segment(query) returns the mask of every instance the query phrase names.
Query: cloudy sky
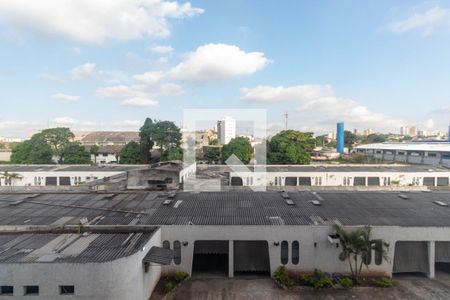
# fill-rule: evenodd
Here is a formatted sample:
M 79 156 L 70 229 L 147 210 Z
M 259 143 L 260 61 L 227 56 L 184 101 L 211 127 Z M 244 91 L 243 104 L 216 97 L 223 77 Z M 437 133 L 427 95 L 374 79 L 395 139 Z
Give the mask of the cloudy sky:
M 369 1 L 350 0 L 338 1 L 253 1 L 245 0 L 175 2 L 160 0 L 76 0 L 1 0 L 0 5 L 0 135 L 25 137 L 29 131 L 49 126 L 69 126 L 75 130 L 136 130 L 146 117 L 173 120 L 180 126 L 184 108 L 267 108 L 270 129 L 275 130 L 283 126 L 283 112 L 289 112 L 289 127 L 321 133 L 334 130 L 336 120 L 344 120 L 349 128 L 370 128 L 384 132 L 397 132 L 400 125 L 413 125 L 424 129 L 445 131 L 450 121 L 450 1 L 387 0 Z

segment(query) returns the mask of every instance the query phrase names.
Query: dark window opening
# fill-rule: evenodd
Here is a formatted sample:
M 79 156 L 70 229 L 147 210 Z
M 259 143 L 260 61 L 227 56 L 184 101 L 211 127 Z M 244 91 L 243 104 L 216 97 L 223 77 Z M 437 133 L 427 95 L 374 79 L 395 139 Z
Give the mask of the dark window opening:
M 311 186 L 311 178 L 309 177 L 298 177 L 298 182 L 299 186 Z
M 165 181 L 165 183 L 169 183 L 169 184 L 173 183 L 173 178 L 166 178 Z
M 177 266 L 178 265 L 181 263 L 181 245 L 180 241 L 174 241 L 174 262 Z
M 293 241 L 292 244 L 292 264 L 297 265 L 299 262 L 299 242 L 297 241 Z
M 288 242 L 286 241 L 282 241 L 281 246 L 281 262 L 284 266 L 285 265 L 288 263 Z
M 12 286 L 1 286 L 0 289 L 0 295 L 13 295 L 14 289 L 14 287 Z
M 62 186 L 69 186 L 71 185 L 70 178 L 71 177 L 59 177 L 59 184 Z
M 426 186 L 435 186 L 435 178 L 433 177 L 424 177 L 423 181 L 423 185 Z
M 354 186 L 366 186 L 366 177 L 355 177 L 354 180 Z
M 243 181 L 241 177 L 232 177 L 231 180 L 231 185 L 234 186 L 243 186 Z
M 368 177 L 368 185 L 371 186 L 379 186 L 380 184 L 380 178 L 378 177 Z
M 60 289 L 60 294 L 63 295 L 74 295 L 75 291 L 74 293 L 74 286 L 72 285 L 64 285 L 59 287 Z
M 285 181 L 285 185 L 288 186 L 296 186 L 297 184 L 297 177 L 286 177 Z
M 39 293 L 39 286 L 31 285 L 33 286 L 25 286 L 24 289 L 24 295 L 38 295 Z
M 163 242 L 163 248 L 168 249 L 170 249 L 170 242 L 166 240 Z
M 57 184 L 57 177 L 46 177 L 46 186 L 56 186 Z
M 449 178 L 447 177 L 438 177 L 437 180 L 437 186 L 449 186 Z

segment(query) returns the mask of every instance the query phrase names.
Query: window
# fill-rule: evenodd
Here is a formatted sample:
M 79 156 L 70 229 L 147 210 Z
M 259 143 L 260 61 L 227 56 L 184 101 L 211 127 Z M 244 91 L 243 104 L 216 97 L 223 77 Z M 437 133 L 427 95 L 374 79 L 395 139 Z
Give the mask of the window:
M 59 182 L 60 186 L 70 186 L 71 182 L 70 184 L 70 177 L 59 177 Z
M 285 265 L 288 263 L 288 242 L 286 241 L 282 241 L 281 246 L 281 262 L 284 266 Z
M 376 265 L 380 265 L 382 264 L 383 256 L 383 251 L 382 246 L 383 248 L 383 242 L 381 240 L 377 240 L 375 246 L 375 263 Z
M 74 286 L 72 285 L 61 285 L 63 286 L 59 286 L 60 295 L 74 295 L 75 291 L 74 293 Z
M 365 186 L 366 184 L 366 177 L 355 177 L 354 180 L 354 186 Z
M 39 295 L 39 286 L 33 285 L 29 285 L 31 286 L 24 286 L 24 295 Z
M 297 186 L 297 177 L 286 177 L 285 181 L 285 185 L 288 186 Z
M 401 155 L 405 155 L 405 152 L 401 151 L 400 151 L 396 154 Z
M 437 180 L 437 186 L 449 186 L 449 178 L 447 177 L 438 177 Z
M 1 286 L 0 289 L 0 295 L 13 295 L 14 287 L 12 286 Z
M 170 249 L 170 242 L 166 240 L 163 242 L 163 248 L 168 249 Z
M 56 186 L 57 184 L 57 177 L 46 177 L 45 185 L 48 186 Z
M 378 177 L 368 177 L 368 185 L 371 186 L 379 186 L 380 184 L 380 178 Z
M 178 265 L 181 263 L 181 245 L 180 241 L 174 241 L 174 245 L 173 243 L 174 249 L 174 262 L 177 266 Z
M 309 177 L 298 177 L 298 182 L 299 186 L 311 186 L 311 178 Z
M 292 264 L 297 265 L 299 262 L 299 242 L 297 241 L 293 241 L 292 244 Z
M 370 265 L 371 263 L 372 252 L 371 250 L 366 253 L 363 253 L 362 255 L 362 259 L 365 265 Z
M 278 177 L 275 177 L 275 186 L 278 185 Z
M 435 186 L 435 178 L 433 177 L 424 177 L 423 181 L 423 185 L 426 186 Z
M 437 157 L 437 153 L 427 153 L 427 156 L 430 157 Z

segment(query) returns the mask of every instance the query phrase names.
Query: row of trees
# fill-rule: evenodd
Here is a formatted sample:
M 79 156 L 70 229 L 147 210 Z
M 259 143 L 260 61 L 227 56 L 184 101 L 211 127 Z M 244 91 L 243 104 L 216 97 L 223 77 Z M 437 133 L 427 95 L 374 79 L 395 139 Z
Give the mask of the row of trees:
M 313 137 L 312 133 L 305 133 L 293 130 L 285 130 L 272 137 L 270 140 L 265 142 L 266 150 L 266 160 L 268 164 L 309 164 L 311 160 L 310 154 L 316 145 L 316 141 Z M 253 157 L 253 148 L 247 138 L 243 137 L 238 137 L 233 139 L 221 149 L 217 147 L 210 147 L 204 155 L 204 159 L 209 163 L 225 163 L 232 154 L 235 154 L 243 163 L 248 164 Z M 257 155 L 264 152 L 257 148 L 256 153 Z M 262 162 L 261 158 L 256 157 L 257 161 Z
M 54 158 L 58 163 L 65 164 L 85 164 L 90 163 L 90 153 L 86 151 L 84 147 L 78 142 L 73 141 L 74 136 L 69 128 L 49 128 L 51 129 L 46 129 L 39 133 L 33 135 L 30 139 L 20 143 L 15 144 L 12 149 L 11 160 L 12 163 L 23 164 L 50 164 L 54 162 Z
M 139 131 L 140 140 L 139 143 L 133 141 L 128 143 L 121 151 L 119 155 L 121 164 L 139 164 L 137 163 L 147 164 L 153 162 L 157 162 L 152 157 L 151 151 L 156 144 L 159 148 L 160 156 L 160 161 L 179 160 L 183 160 L 183 153 L 181 146 L 182 135 L 180 129 L 173 122 L 167 121 L 155 121 L 148 117 Z

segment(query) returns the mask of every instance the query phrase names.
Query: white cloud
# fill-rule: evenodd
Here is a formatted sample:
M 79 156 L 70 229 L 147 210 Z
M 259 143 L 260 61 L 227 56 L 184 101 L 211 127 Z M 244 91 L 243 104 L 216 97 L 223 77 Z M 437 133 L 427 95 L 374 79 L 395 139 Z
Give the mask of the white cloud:
M 75 102 L 79 100 L 80 96 L 69 95 L 61 93 L 56 93 L 58 94 L 54 94 L 51 96 L 52 98 L 61 102 L 67 102 L 65 103 L 71 102 Z
M 242 95 L 241 98 L 242 100 L 258 102 L 276 102 L 292 100 L 303 100 L 312 99 L 320 97 L 332 95 L 333 93 L 331 86 L 327 85 L 300 85 L 288 87 L 278 86 L 276 87 L 264 85 L 260 85 L 254 88 L 242 88 L 241 91 Z
M 197 48 L 195 51 L 187 54 L 185 60 L 170 70 L 169 74 L 172 78 L 192 81 L 213 80 L 221 80 L 240 75 L 247 75 L 252 74 L 264 68 L 270 61 L 266 58 L 262 52 L 245 52 L 238 47 L 233 45 L 221 44 L 207 44 Z
M 0 21 L 13 29 L 29 31 L 35 31 L 46 34 L 63 36 L 77 41 L 91 43 L 101 43 L 108 39 L 123 40 L 139 39 L 147 36 L 156 37 L 166 37 L 170 35 L 170 31 L 168 23 L 169 19 L 181 19 L 201 14 L 205 10 L 193 7 L 189 2 L 181 4 L 162 0 L 149 0 L 141 1 L 125 0 L 103 1 L 80 0 L 74 1 L 50 0 L 31 1 L 25 0 L 16 0 L 12 1 L 0 1 Z
M 37 77 L 40 79 L 46 80 L 59 83 L 63 83 L 64 81 L 65 80 L 55 75 L 47 73 L 42 73 Z
M 344 120 L 349 126 L 370 127 L 381 129 L 391 129 L 401 125 L 401 120 L 380 113 L 372 112 L 366 107 L 351 99 L 341 98 L 334 95 L 333 88 L 329 85 L 298 85 L 289 87 L 277 86 L 258 86 L 254 88 L 241 88 L 241 100 L 265 103 L 275 103 L 291 101 L 297 106 L 296 112 L 302 116 L 298 118 L 294 118 L 294 120 L 301 120 L 303 124 L 321 124 L 332 129 L 336 121 Z M 317 130 L 317 126 L 313 129 Z
M 166 54 L 172 52 L 174 50 L 173 47 L 169 46 L 157 45 L 159 46 L 153 46 L 148 48 L 148 50 L 149 50 L 156 53 L 161 54 Z
M 58 117 L 53 119 L 53 122 L 57 125 L 67 125 L 65 126 L 75 125 L 79 123 L 80 122 L 76 119 L 70 117 L 64 116 L 66 117 Z
M 136 97 L 134 98 L 127 99 L 122 102 L 122 104 L 126 106 L 139 107 L 149 107 L 158 105 L 158 101 L 153 100 L 148 98 Z
M 147 84 L 154 84 L 158 82 L 164 77 L 164 73 L 161 71 L 154 71 L 152 72 L 148 72 L 141 74 L 140 74 L 133 76 L 134 79 L 140 82 Z
M 117 86 L 112 86 L 100 88 L 95 91 L 95 95 L 99 97 L 110 98 L 134 97 L 146 97 L 145 93 L 131 86 L 123 85 L 115 85 Z
M 442 25 L 447 21 L 448 25 L 448 18 L 450 15 L 449 10 L 441 8 L 436 6 L 424 12 L 419 13 L 415 13 L 407 18 L 406 19 L 390 23 L 388 27 L 391 31 L 397 33 L 401 33 L 413 30 L 417 30 L 423 35 L 428 35 L 432 33 L 436 28 Z
M 78 79 L 91 78 L 97 76 L 96 65 L 95 63 L 86 63 L 75 67 L 71 70 L 71 74 L 74 79 Z

